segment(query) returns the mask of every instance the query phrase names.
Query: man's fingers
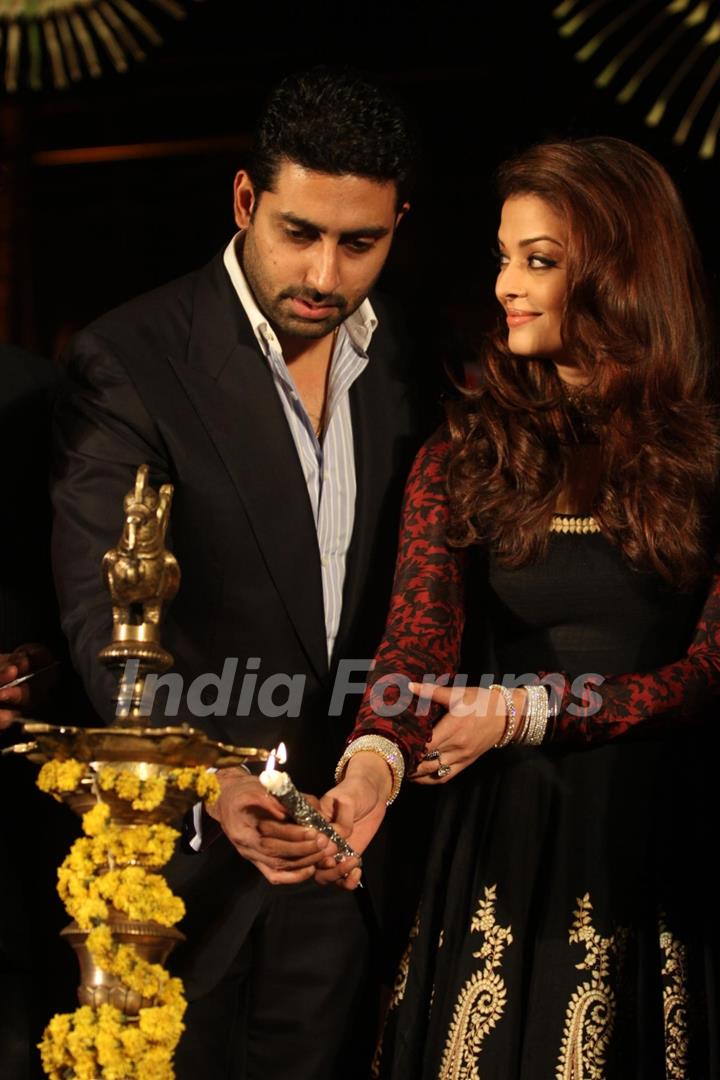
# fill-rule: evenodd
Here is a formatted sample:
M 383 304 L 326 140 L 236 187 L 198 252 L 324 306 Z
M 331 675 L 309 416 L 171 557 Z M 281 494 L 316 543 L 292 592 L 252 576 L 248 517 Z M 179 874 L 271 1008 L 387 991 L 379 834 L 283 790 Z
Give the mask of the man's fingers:
M 324 857 L 327 844 L 327 838 L 322 836 L 324 843 L 320 844 L 316 838 L 308 842 L 287 842 L 280 840 L 268 838 L 263 839 L 261 847 L 263 852 L 270 858 L 280 858 L 296 860 L 307 859 L 315 862 Z
M 16 712 L 5 709 L 0 709 L 0 729 L 6 728 L 20 717 Z
M 315 868 L 312 866 L 302 869 L 284 870 L 276 870 L 264 865 L 260 863 L 255 863 L 258 869 L 271 884 L 294 884 L 309 880 L 314 876 Z
M 313 829 L 306 826 L 287 822 L 282 822 L 271 819 L 259 820 L 257 827 L 258 831 L 262 836 L 278 839 L 292 843 L 306 843 L 311 841 L 315 842 L 320 838 L 320 846 L 327 842 L 327 837 Z
M 304 857 L 283 857 L 279 855 L 275 858 L 269 853 L 263 855 L 257 862 L 273 870 L 280 871 L 288 870 L 293 871 L 303 868 L 316 868 L 320 862 L 324 857 L 324 853 L 318 849 Z

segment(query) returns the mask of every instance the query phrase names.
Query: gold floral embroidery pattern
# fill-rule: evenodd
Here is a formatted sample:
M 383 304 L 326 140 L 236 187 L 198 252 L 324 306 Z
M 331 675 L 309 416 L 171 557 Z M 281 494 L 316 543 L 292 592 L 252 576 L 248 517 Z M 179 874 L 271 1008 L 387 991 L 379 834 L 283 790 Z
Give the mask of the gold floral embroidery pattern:
M 661 972 L 663 979 L 663 991 L 666 1080 L 686 1080 L 688 1073 L 688 1016 L 689 996 L 687 988 L 687 958 L 685 945 L 674 937 L 661 918 L 660 923 L 660 946 L 665 960 Z
M 579 986 L 572 996 L 567 1011 L 560 1057 L 556 1072 L 556 1080 L 603 1080 L 605 1075 L 606 1055 L 614 1027 L 616 1000 L 610 980 L 611 964 L 621 960 L 627 938 L 627 930 L 620 929 L 604 939 L 592 926 L 592 904 L 588 892 L 582 898 L 578 898 L 569 940 L 571 944 L 584 944 L 586 952 L 585 960 L 576 965 L 576 969 L 590 971 L 590 979 Z
M 438 1080 L 480 1080 L 477 1062 L 486 1035 L 496 1026 L 504 1011 L 507 993 L 504 981 L 497 971 L 501 964 L 505 949 L 512 941 L 511 927 L 499 927 L 495 917 L 496 886 L 485 887 L 484 896 L 471 923 L 471 932 L 481 932 L 484 936 L 480 949 L 472 954 L 474 958 L 484 961 L 484 965 L 464 985 L 456 1003 L 443 1054 Z

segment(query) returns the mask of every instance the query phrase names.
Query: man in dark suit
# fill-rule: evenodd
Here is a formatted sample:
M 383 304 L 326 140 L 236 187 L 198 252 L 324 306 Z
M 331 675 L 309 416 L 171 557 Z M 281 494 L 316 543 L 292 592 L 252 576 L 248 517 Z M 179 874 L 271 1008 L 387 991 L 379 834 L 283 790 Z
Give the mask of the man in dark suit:
M 252 166 L 235 177 L 235 217 L 241 232 L 209 266 L 105 315 L 74 340 L 68 357 L 70 387 L 58 410 L 59 453 L 55 486 L 54 562 L 65 630 L 97 710 L 112 715 L 112 688 L 94 658 L 111 633 L 110 605 L 100 583 L 99 560 L 120 534 L 123 498 L 140 463 L 148 462 L 153 483 L 171 482 L 175 488 L 169 540 L 182 569 L 182 585 L 166 616 L 163 638 L 185 687 L 179 714 L 218 739 L 243 745 L 288 746 L 288 768 L 299 789 L 325 792 L 360 697 L 339 693 L 331 710 L 333 686 L 363 679 L 362 660 L 371 656 L 381 633 L 391 581 L 401 489 L 420 436 L 420 410 L 407 343 L 393 312 L 371 291 L 405 210 L 412 149 L 403 115 L 373 87 L 351 76 L 316 72 L 285 80 L 271 97 L 261 123 Z M 168 875 L 186 902 L 188 944 L 175 959 L 190 1001 L 178 1062 L 180 1076 L 314 1080 L 365 1077 L 374 1033 L 377 937 L 373 925 L 382 876 L 363 893 L 320 888 L 312 878 L 325 841 L 287 822 L 254 776 L 231 769 L 222 776 L 222 794 L 213 812 L 224 833 L 212 841 L 206 824 L 198 853 L 177 855 Z

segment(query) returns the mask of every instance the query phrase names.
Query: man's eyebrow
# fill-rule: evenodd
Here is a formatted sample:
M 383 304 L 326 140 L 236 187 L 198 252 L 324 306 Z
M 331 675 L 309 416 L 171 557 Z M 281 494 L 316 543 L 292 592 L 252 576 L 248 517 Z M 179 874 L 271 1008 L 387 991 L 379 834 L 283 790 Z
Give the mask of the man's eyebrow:
M 342 234 L 342 240 L 350 240 L 358 238 L 368 238 L 379 239 L 389 234 L 389 227 L 378 225 L 368 225 Z M 289 224 L 323 235 L 327 229 L 307 219 L 301 217 L 289 211 L 279 213 L 280 219 Z
M 541 241 L 548 241 L 560 247 L 564 246 L 560 241 L 548 235 L 542 235 L 530 238 L 519 241 L 519 247 L 526 247 Z M 501 238 L 498 236 L 497 240 L 499 246 L 503 247 L 505 246 Z

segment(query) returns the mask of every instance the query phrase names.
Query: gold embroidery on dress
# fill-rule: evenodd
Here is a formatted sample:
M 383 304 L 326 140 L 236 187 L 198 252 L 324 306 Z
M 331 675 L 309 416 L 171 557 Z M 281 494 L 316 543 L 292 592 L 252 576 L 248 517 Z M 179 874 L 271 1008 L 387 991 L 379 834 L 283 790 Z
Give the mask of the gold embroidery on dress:
M 496 969 L 500 967 L 505 949 L 512 941 L 511 927 L 500 927 L 495 918 L 496 886 L 485 887 L 484 896 L 471 923 L 471 932 L 480 932 L 485 936 L 480 949 L 472 954 L 474 958 L 484 961 L 484 965 L 464 985 L 456 1002 L 437 1080 L 480 1080 L 477 1062 L 486 1035 L 496 1026 L 504 1010 L 507 994 L 505 983 Z
M 627 930 L 620 929 L 604 939 L 592 925 L 592 904 L 588 892 L 582 898 L 578 898 L 569 940 L 571 944 L 584 944 L 586 952 L 585 960 L 575 965 L 577 969 L 590 971 L 590 979 L 579 986 L 572 996 L 567 1010 L 560 1056 L 556 1072 L 556 1080 L 603 1080 L 605 1074 L 606 1056 L 615 1023 L 616 997 L 610 981 L 611 962 L 622 959 L 627 938 Z
M 408 941 L 398 966 L 398 970 L 395 977 L 394 983 L 383 1026 L 383 1034 L 390 1012 L 398 1006 L 403 999 L 406 991 L 410 960 L 414 942 L 419 933 L 419 911 L 409 932 Z M 382 1033 L 377 1044 L 371 1066 L 371 1080 L 375 1080 L 379 1075 L 380 1064 L 382 1053 Z
M 687 951 L 685 945 L 674 937 L 661 918 L 659 927 L 660 933 L 660 946 L 665 960 L 661 972 L 663 979 L 663 990 L 666 1080 L 688 1080 L 688 1017 L 689 995 L 687 987 Z

